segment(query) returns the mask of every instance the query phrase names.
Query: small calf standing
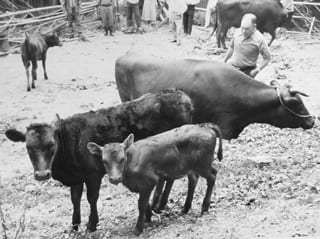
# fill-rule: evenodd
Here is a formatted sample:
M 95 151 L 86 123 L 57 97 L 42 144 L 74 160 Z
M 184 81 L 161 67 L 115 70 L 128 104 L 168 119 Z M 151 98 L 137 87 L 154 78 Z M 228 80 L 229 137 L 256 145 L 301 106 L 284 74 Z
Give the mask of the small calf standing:
M 217 135 L 220 140 L 218 152 L 218 159 L 222 161 L 222 137 L 220 129 L 217 125 L 210 123 L 205 123 L 198 125 L 185 125 L 174 129 L 133 143 L 134 134 L 130 134 L 122 143 L 113 143 L 107 144 L 102 147 L 90 141 L 87 147 L 91 153 L 98 156 L 97 159 L 101 159 L 106 171 L 109 175 L 109 181 L 114 184 L 123 183 L 130 191 L 140 193 L 138 202 L 139 216 L 134 233 L 138 235 L 143 231 L 144 221 L 151 221 L 152 212 L 149 203 L 149 198 L 152 191 L 159 181 L 167 178 L 174 179 L 180 178 L 190 173 L 201 176 L 207 179 L 207 191 L 202 206 L 202 213 L 208 211 L 212 192 L 216 177 L 217 171 L 212 166 Z M 195 184 L 189 184 L 187 200 L 185 205 L 191 206 Z
M 48 79 L 46 68 L 46 57 L 47 51 L 49 47 L 58 46 L 63 46 L 59 38 L 56 33 L 51 33 L 46 35 L 36 35 L 29 37 L 26 33 L 26 37 L 21 46 L 21 54 L 23 63 L 26 70 L 27 80 L 27 91 L 30 91 L 29 73 L 30 61 L 32 62 L 32 80 L 31 87 L 35 89 L 35 80 L 37 80 L 37 61 L 42 60 L 43 69 L 44 73 L 44 79 Z

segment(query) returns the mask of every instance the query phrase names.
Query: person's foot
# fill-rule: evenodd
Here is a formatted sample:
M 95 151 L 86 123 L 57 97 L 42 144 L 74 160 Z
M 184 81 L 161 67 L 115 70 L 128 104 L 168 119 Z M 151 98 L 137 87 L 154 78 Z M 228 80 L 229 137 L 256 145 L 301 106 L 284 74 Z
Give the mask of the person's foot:
M 129 34 L 134 33 L 134 31 L 133 27 L 129 27 L 123 31 L 125 34 Z
M 170 42 L 175 43 L 177 42 L 177 39 L 174 39 L 170 40 Z
M 138 33 L 142 34 L 144 31 L 142 27 L 140 27 L 137 29 L 137 33 Z

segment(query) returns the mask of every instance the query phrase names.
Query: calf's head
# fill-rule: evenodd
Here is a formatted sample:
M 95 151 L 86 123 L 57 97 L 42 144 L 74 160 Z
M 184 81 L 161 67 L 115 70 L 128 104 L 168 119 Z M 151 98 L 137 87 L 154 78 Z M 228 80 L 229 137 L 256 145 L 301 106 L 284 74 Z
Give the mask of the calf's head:
M 109 175 L 109 179 L 110 183 L 115 184 L 122 182 L 122 175 L 127 163 L 127 159 L 126 150 L 133 144 L 134 138 L 133 134 L 131 134 L 121 143 L 113 143 L 105 144 L 103 147 L 93 142 L 89 142 L 87 146 L 89 152 L 95 156 L 97 160 L 102 160 L 105 170 Z
M 58 149 L 58 145 L 55 134 L 56 130 L 56 126 L 47 124 L 32 124 L 26 128 L 26 132 L 22 132 L 15 129 L 10 129 L 5 132 L 8 139 L 15 142 L 25 142 L 28 154 L 33 166 L 34 170 L 34 175 L 35 179 L 41 181 L 49 179 L 51 176 L 51 169 L 54 157 Z
M 47 45 L 48 45 L 48 47 L 58 46 L 62 46 L 63 45 L 58 36 L 57 33 L 53 32 L 54 33 L 51 33 L 45 36 L 45 40 Z

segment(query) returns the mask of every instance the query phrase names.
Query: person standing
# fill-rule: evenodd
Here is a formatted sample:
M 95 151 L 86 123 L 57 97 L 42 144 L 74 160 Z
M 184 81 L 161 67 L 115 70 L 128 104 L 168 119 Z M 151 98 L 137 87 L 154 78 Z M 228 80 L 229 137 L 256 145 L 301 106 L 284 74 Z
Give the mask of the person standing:
M 80 17 L 80 12 L 81 0 L 60 0 L 62 6 L 67 16 L 68 26 L 72 28 L 75 32 L 80 33 L 81 24 Z
M 139 0 L 127 0 L 127 28 L 125 31 L 125 33 L 133 33 L 135 32 L 134 27 L 134 23 L 133 19 L 134 17 L 137 27 L 137 32 L 142 33 L 143 33 L 143 29 L 141 27 L 141 18 L 139 8 Z
M 216 7 L 218 0 L 209 0 L 207 4 L 206 12 L 205 17 L 205 23 L 204 28 L 208 28 L 210 25 L 212 15 L 213 16 L 215 17 L 213 18 L 217 18 L 214 16 L 215 10 L 216 12 Z
M 144 2 L 142 14 L 142 20 L 146 21 L 147 23 L 151 23 L 156 21 L 156 0 L 144 0 Z
M 183 14 L 187 9 L 187 5 L 185 1 L 186 0 L 167 0 L 168 5 L 169 7 L 169 11 L 170 19 L 172 23 L 173 33 L 174 31 L 174 36 L 172 42 L 176 42 L 178 44 L 176 45 L 181 45 L 182 30 L 183 22 Z
M 193 23 L 194 13 L 195 9 L 195 5 L 199 3 L 201 1 L 199 0 L 186 0 L 187 5 L 187 9 L 183 14 L 183 21 L 184 33 L 187 35 L 191 35 Z
M 113 0 L 99 0 L 98 5 L 99 3 L 101 16 L 102 24 L 102 25 L 105 31 L 105 35 L 108 35 L 108 30 L 111 37 L 112 35 L 113 37 L 114 23 L 113 4 Z
M 261 70 L 267 66 L 271 59 L 271 56 L 266 42 L 263 36 L 256 28 L 256 16 L 250 13 L 244 15 L 242 19 L 240 28 L 236 29 L 230 46 L 226 54 L 224 61 L 232 65 L 241 71 L 250 76 L 254 78 Z M 261 54 L 263 59 L 260 65 L 257 67 L 257 62 L 259 54 Z

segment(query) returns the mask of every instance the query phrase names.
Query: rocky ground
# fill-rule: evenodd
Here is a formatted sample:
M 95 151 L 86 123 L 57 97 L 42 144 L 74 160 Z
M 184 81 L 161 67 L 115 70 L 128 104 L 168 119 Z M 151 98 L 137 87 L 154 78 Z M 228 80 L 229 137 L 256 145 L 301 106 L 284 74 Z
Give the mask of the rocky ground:
M 138 214 L 137 207 L 137 195 L 130 192 L 123 186 L 110 185 L 105 177 L 98 203 L 100 222 L 97 232 L 87 235 L 84 230 L 89 210 L 85 195 L 82 199 L 82 213 L 83 223 L 78 233 L 70 232 L 72 206 L 68 188 L 53 180 L 38 182 L 34 180 L 32 166 L 23 143 L 12 143 L 3 135 L 6 129 L 13 127 L 23 130 L 30 122 L 52 122 L 57 112 L 63 119 L 73 114 L 110 106 L 120 102 L 114 79 L 114 61 L 128 50 L 169 57 L 182 58 L 201 58 L 222 61 L 224 53 L 216 50 L 213 41 L 204 41 L 209 33 L 195 28 L 191 38 L 183 38 L 182 47 L 169 42 L 171 34 L 167 26 L 156 30 L 148 28 L 145 34 L 126 35 L 117 31 L 114 37 L 106 37 L 98 30 L 92 28 L 87 41 L 65 41 L 63 47 L 49 49 L 47 65 L 49 80 L 44 81 L 41 65 L 38 70 L 37 88 L 31 92 L 26 92 L 26 77 L 19 54 L 15 54 L 0 58 L 1 79 L 0 98 L 0 180 L 1 224 L 0 235 L 4 238 L 131 238 Z M 208 214 L 200 216 L 200 209 L 206 186 L 205 180 L 200 180 L 196 192 L 192 209 L 188 215 L 181 215 L 180 211 L 185 199 L 187 188 L 187 179 L 176 180 L 167 210 L 160 215 L 155 215 L 143 234 L 141 238 L 209 238 L 234 239 L 257 238 L 320 238 L 320 130 L 318 126 L 306 131 L 299 129 L 280 129 L 267 125 L 254 124 L 247 127 L 237 140 L 224 141 L 224 158 L 221 163 L 215 162 L 218 173 L 216 186 L 210 209 Z M 305 103 L 312 113 L 320 115 L 320 57 L 319 44 L 314 44 L 306 38 L 306 34 L 294 34 L 282 33 L 271 47 L 273 61 L 256 79 L 267 83 L 279 77 L 281 83 L 289 83 L 310 94 L 311 98 L 304 98 Z M 260 165 L 251 161 L 258 157 L 265 157 L 271 161 L 265 165 Z

